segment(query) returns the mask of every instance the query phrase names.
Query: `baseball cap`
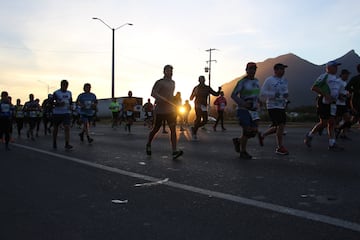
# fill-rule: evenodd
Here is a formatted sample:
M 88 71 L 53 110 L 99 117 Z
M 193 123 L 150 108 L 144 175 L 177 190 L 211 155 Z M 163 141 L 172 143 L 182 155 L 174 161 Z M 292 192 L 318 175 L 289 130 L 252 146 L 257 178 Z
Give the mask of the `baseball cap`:
M 333 61 L 329 61 L 326 65 L 326 67 L 333 66 L 337 66 L 342 64 L 334 60 Z
M 274 68 L 274 70 L 280 69 L 284 69 L 288 67 L 288 66 L 281 63 L 276 63 L 278 64 L 275 64 L 273 68 Z
M 256 63 L 252 62 L 248 62 L 246 66 L 246 69 L 253 68 L 257 68 Z

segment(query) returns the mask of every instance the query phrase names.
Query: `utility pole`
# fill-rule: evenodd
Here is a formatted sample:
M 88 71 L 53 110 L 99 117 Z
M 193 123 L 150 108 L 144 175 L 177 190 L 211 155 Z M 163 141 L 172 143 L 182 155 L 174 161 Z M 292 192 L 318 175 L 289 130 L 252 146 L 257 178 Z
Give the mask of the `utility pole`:
M 216 60 L 213 60 L 212 57 L 212 51 L 217 50 L 219 49 L 211 48 L 204 51 L 210 52 L 209 53 L 209 59 L 210 60 L 206 61 L 208 65 L 209 66 L 205 68 L 205 72 L 208 72 L 208 75 L 209 87 L 211 87 L 211 64 L 212 62 L 216 62 Z M 210 107 L 210 94 L 208 98 L 209 105 Z

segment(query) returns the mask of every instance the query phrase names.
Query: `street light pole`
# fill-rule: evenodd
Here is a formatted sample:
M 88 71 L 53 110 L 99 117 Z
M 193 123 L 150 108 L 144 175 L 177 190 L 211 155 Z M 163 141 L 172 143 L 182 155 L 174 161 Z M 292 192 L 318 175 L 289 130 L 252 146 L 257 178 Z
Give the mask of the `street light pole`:
M 125 26 L 128 25 L 132 26 L 134 24 L 130 23 L 126 23 L 116 28 L 113 28 L 111 27 L 101 19 L 96 17 L 93 17 L 94 20 L 98 20 L 100 21 L 110 29 L 112 30 L 112 82 L 111 97 L 114 98 L 115 96 L 115 32 L 116 30 Z
M 212 60 L 212 51 L 217 50 L 219 49 L 211 48 L 204 51 L 210 52 L 209 53 L 209 60 L 207 61 L 208 65 L 208 75 L 209 87 L 211 87 L 211 64 L 212 62 L 216 62 L 216 60 Z M 209 96 L 209 100 L 208 98 L 209 104 L 210 106 L 210 94 Z

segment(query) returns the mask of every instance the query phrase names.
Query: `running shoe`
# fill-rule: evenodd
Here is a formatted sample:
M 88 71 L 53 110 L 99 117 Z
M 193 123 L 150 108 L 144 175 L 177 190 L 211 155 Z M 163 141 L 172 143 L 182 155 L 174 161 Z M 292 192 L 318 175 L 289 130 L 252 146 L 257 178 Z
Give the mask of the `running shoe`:
M 234 147 L 235 151 L 239 153 L 240 151 L 240 143 L 239 138 L 233 138 L 232 140 Z
M 197 141 L 198 139 L 197 140 L 197 135 L 195 133 L 194 127 L 191 127 L 191 129 L 192 141 Z
M 304 143 L 307 147 L 311 148 L 312 137 L 307 134 L 306 135 L 304 139 Z
M 149 156 L 151 156 L 152 152 L 151 151 L 151 146 L 152 145 L 148 144 L 146 146 L 146 154 Z
M 288 155 L 289 153 L 287 149 L 283 146 L 279 147 L 277 147 L 275 151 L 276 154 L 281 155 Z
M 338 152 L 344 151 L 344 147 L 342 147 L 336 144 L 336 143 L 333 145 L 328 147 L 328 149 L 329 151 Z
M 245 151 L 244 152 L 240 152 L 240 158 L 245 159 L 252 159 L 252 156 L 248 153 Z
M 70 150 L 74 147 L 72 145 L 68 144 L 66 144 L 65 147 L 66 150 Z
M 264 146 L 264 137 L 261 132 L 259 132 L 257 133 L 259 144 L 260 146 Z
M 54 140 L 53 145 L 53 149 L 57 149 L 57 144 Z
M 91 137 L 87 136 L 88 143 L 92 143 L 94 141 Z
M 179 157 L 183 155 L 183 151 L 181 150 L 177 150 L 173 152 L 172 155 L 173 160 L 175 160 Z

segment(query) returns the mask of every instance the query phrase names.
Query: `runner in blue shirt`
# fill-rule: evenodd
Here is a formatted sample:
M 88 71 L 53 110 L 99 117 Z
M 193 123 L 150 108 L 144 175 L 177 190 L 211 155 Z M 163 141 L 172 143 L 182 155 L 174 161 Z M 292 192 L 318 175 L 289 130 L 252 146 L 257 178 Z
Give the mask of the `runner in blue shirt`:
M 89 135 L 89 130 L 90 124 L 93 120 L 93 116 L 94 117 L 97 104 L 97 100 L 96 95 L 90 92 L 91 88 L 91 84 L 87 83 L 83 86 L 84 92 L 79 95 L 76 102 L 77 104 L 80 108 L 80 120 L 82 121 L 83 125 L 83 129 L 81 133 L 79 134 L 81 142 L 85 141 L 84 140 L 84 134 L 86 134 L 88 142 L 90 143 L 94 141 L 93 140 Z

